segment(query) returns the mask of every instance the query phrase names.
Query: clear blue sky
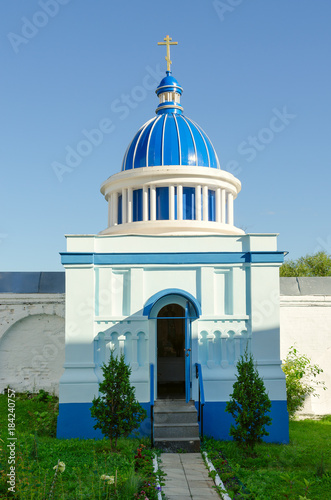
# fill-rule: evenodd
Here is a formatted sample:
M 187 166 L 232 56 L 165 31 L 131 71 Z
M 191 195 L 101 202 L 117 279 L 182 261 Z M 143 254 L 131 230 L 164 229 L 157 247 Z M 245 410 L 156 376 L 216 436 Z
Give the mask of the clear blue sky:
M 321 249 L 331 252 L 330 196 L 331 174 L 331 101 L 330 97 L 331 5 L 330 0 L 227 0 L 216 2 L 205 0 L 124 0 L 118 1 L 56 0 L 6 0 L 0 6 L 1 108 L 0 132 L 1 198 L 0 245 L 2 271 L 62 271 L 59 252 L 65 250 L 65 234 L 95 234 L 107 226 L 107 205 L 99 190 L 101 184 L 108 176 L 119 171 L 126 147 L 139 127 L 154 115 L 157 99 L 151 86 L 157 87 L 159 70 L 166 70 L 165 49 L 156 45 L 168 34 L 179 44 L 171 52 L 173 74 L 184 88 L 182 99 L 185 114 L 197 122 L 211 138 L 224 170 L 232 167 L 242 183 L 242 190 L 235 202 L 235 224 L 248 232 L 279 232 L 279 249 L 289 251 L 291 259 Z M 83 132 L 97 128 L 103 119 L 111 120 L 113 126 L 72 171 L 63 173 L 61 183 L 51 166 L 56 162 L 64 164 L 67 152 L 85 138 Z

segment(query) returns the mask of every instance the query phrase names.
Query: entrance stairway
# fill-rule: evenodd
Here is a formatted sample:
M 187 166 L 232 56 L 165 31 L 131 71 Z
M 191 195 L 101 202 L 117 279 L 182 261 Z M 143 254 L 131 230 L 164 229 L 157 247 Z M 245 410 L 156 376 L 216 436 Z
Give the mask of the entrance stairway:
M 155 401 L 154 412 L 154 445 L 157 447 L 169 452 L 176 452 L 181 450 L 189 452 L 197 452 L 200 450 L 199 427 L 197 416 L 197 411 L 192 400 L 187 404 L 185 400 L 175 399 L 160 399 Z

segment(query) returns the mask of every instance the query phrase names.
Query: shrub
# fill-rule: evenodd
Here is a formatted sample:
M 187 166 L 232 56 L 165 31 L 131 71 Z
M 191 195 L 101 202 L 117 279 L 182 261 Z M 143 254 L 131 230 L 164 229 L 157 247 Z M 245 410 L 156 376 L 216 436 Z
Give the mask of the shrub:
M 117 447 L 117 441 L 119 437 L 127 437 L 133 430 L 137 429 L 142 421 L 146 418 L 147 414 L 135 398 L 135 389 L 131 386 L 130 381 L 131 368 L 125 362 L 123 354 L 118 358 L 112 351 L 108 364 L 103 364 L 102 369 L 104 377 L 103 381 L 99 385 L 99 391 L 103 395 L 93 399 L 91 410 L 92 417 L 96 418 L 97 422 L 94 428 L 99 428 L 110 440 L 112 450 Z
M 316 386 L 319 385 L 326 391 L 325 382 L 315 380 L 318 375 L 324 371 L 316 364 L 312 366 L 311 361 L 306 355 L 299 354 L 298 350 L 293 346 L 291 346 L 287 356 L 283 362 L 282 367 L 286 377 L 287 403 L 287 407 L 290 418 L 293 418 L 297 411 L 303 408 L 306 398 L 310 395 L 317 397 L 320 395 L 316 393 Z
M 254 363 L 253 357 L 248 352 L 246 347 L 244 355 L 240 357 L 237 363 L 237 381 L 234 383 L 230 401 L 226 404 L 226 411 L 232 415 L 236 422 L 236 426 L 231 425 L 230 434 L 239 444 L 252 452 L 256 443 L 261 442 L 263 436 L 269 435 L 265 428 L 266 425 L 270 425 L 272 420 L 267 414 L 271 408 L 271 402 L 266 392 L 263 380 L 259 375 Z

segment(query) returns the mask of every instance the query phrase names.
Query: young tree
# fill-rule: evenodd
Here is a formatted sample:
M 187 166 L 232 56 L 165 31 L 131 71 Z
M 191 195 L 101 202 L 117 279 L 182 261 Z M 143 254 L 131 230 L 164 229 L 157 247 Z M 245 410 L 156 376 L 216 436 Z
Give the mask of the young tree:
M 246 347 L 244 355 L 240 357 L 237 363 L 237 381 L 234 383 L 230 401 L 226 404 L 226 412 L 230 413 L 235 420 L 236 426 L 231 425 L 230 434 L 241 446 L 253 452 L 255 444 L 262 441 L 262 437 L 269 435 L 265 428 L 266 425 L 271 425 L 272 419 L 267 414 L 271 408 L 271 403 L 266 391 L 263 380 L 259 375 L 254 363 L 253 357 L 248 352 Z
M 116 449 L 118 437 L 127 437 L 133 430 L 137 429 L 142 421 L 147 417 L 147 413 L 141 406 L 135 398 L 135 389 L 130 383 L 131 368 L 125 362 L 123 354 L 118 358 L 112 350 L 108 364 L 103 364 L 102 369 L 104 377 L 103 381 L 99 385 L 99 392 L 103 394 L 92 400 L 91 415 L 98 421 L 93 427 L 101 429 L 102 433 L 110 439 L 111 449 Z
M 321 251 L 312 255 L 308 255 L 301 257 L 296 260 L 286 260 L 280 268 L 280 277 L 300 277 L 331 276 L 331 255 L 328 255 L 325 251 Z
M 286 376 L 287 403 L 287 407 L 290 418 L 293 418 L 296 412 L 304 406 L 305 399 L 310 395 L 319 397 L 314 386 L 320 385 L 326 391 L 325 383 L 322 381 L 317 381 L 315 377 L 324 371 L 317 365 L 312 365 L 310 359 L 305 355 L 301 355 L 295 347 L 291 345 L 287 356 L 283 362 L 282 369 Z

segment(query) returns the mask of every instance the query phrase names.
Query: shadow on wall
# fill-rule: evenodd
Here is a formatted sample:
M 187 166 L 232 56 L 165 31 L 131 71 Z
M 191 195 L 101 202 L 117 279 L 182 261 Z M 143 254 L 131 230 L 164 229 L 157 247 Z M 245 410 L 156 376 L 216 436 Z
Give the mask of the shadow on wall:
M 65 322 L 63 318 L 55 315 L 39 314 L 23 318 L 15 323 L 5 332 L 0 341 L 0 389 L 1 393 L 8 386 L 18 391 L 29 391 L 38 392 L 41 388 L 58 395 L 59 387 L 59 380 L 63 373 L 65 346 L 64 336 Z

